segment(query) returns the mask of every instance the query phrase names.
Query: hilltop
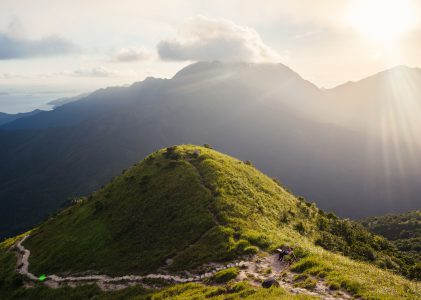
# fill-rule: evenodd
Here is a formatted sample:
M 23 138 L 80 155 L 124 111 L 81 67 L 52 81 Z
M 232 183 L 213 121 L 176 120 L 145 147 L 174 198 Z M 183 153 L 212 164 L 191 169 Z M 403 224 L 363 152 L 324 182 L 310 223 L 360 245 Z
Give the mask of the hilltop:
M 88 197 L 76 199 L 67 207 L 25 235 L 29 235 L 22 244 L 29 252 L 29 271 L 36 275 L 47 274 L 46 284 L 53 282 L 52 274 L 58 278 L 77 278 L 81 276 L 126 276 L 147 276 L 153 274 L 165 274 L 171 278 L 191 278 L 199 283 L 177 284 L 160 292 L 144 290 L 142 286 L 111 293 L 100 291 L 96 286 L 79 284 L 74 288 L 59 285 L 54 289 L 42 286 L 31 289 L 22 288 L 22 278 L 14 273 L 16 262 L 10 249 L 22 236 L 7 240 L 0 247 L 0 262 L 4 267 L 0 272 L 0 291 L 12 298 L 58 297 L 64 293 L 69 297 L 74 295 L 114 297 L 147 295 L 159 299 L 196 294 L 208 298 L 233 296 L 291 299 L 287 291 L 280 289 L 269 293 L 256 287 L 259 283 L 258 278 L 244 278 L 233 287 L 231 282 L 227 286 L 216 278 L 234 278 L 241 261 L 247 264 L 261 264 L 269 259 L 274 249 L 286 244 L 294 247 L 298 261 L 285 269 L 283 274 L 265 270 L 260 276 L 276 276 L 285 285 L 291 284 L 313 290 L 322 285 L 339 295 L 347 293 L 368 299 L 417 299 L 420 285 L 397 274 L 406 275 L 407 267 L 392 245 L 382 238 L 370 233 L 357 223 L 324 212 L 302 198 L 297 198 L 275 180 L 261 173 L 248 161 L 241 161 L 206 147 L 184 145 L 171 147 L 154 152 Z M 216 266 L 227 265 L 234 270 L 219 275 L 211 272 Z M 219 293 L 211 286 L 206 274 L 215 274 Z M 309 296 L 296 296 L 304 299 Z

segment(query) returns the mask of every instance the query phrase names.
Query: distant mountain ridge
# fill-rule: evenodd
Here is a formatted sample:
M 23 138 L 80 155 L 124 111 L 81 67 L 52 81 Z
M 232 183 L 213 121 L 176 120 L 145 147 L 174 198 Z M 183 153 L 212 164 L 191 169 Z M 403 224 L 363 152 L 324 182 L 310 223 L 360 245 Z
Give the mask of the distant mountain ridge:
M 184 68 L 171 79 L 148 78 L 129 87 L 117 87 L 98 90 L 86 97 L 28 118 L 17 120 L 0 127 L 0 163 L 0 237 L 23 230 L 42 219 L 72 197 L 89 193 L 102 185 L 124 168 L 159 148 L 174 144 L 189 143 L 200 144 L 209 143 L 219 150 L 253 162 L 256 166 L 279 179 L 294 192 L 317 202 L 322 209 L 331 210 L 343 216 L 358 217 L 419 208 L 421 161 L 418 146 L 407 138 L 400 144 L 394 139 L 385 139 L 374 126 L 373 133 L 369 132 L 351 116 L 346 116 L 330 96 L 334 94 L 341 95 L 343 89 L 323 91 L 284 65 L 236 63 L 202 62 Z M 391 128 L 385 128 L 385 136 L 391 136 Z M 361 115 L 370 116 L 372 109 Z M 337 108 L 337 116 L 331 113 Z
M 4 126 L 6 124 L 14 121 L 19 119 L 27 117 L 32 116 L 41 112 L 43 111 L 41 110 L 37 109 L 30 112 L 23 113 L 11 114 L 0 112 L 0 126 Z

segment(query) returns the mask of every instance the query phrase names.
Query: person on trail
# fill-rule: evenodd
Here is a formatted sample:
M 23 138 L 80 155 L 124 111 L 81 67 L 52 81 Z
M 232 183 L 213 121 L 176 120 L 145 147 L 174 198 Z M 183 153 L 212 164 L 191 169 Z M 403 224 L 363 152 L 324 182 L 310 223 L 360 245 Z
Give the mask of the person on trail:
M 279 258 L 278 260 L 282 262 L 284 261 L 285 256 L 289 255 L 293 258 L 296 259 L 295 254 L 294 256 L 293 248 L 291 247 L 284 247 L 281 249 L 276 249 L 279 253 Z

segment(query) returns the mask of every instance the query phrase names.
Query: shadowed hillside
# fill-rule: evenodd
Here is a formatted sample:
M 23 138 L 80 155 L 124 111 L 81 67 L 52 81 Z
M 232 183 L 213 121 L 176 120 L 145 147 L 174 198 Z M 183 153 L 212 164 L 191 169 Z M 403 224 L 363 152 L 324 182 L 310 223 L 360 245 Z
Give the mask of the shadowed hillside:
M 211 263 L 229 262 L 241 257 L 246 258 L 257 253 L 270 253 L 281 244 L 293 245 L 299 261 L 292 266 L 290 270 L 302 274 L 300 278 L 308 278 L 306 283 L 319 279 L 332 286 L 366 298 L 387 299 L 391 295 L 396 299 L 414 299 L 418 285 L 392 273 L 405 271 L 405 263 L 386 240 L 369 233 L 356 223 L 325 213 L 301 198 L 296 198 L 275 181 L 259 172 L 248 162 L 241 161 L 207 148 L 187 145 L 166 148 L 151 154 L 87 198 L 81 198 L 33 230 L 23 245 L 31 251 L 29 271 L 35 274 L 107 274 L 111 275 L 142 274 L 167 271 L 171 274 L 181 274 L 185 271 L 199 272 L 204 265 Z M 2 244 L 1 259 L 6 266 L 12 264 L 13 258 L 7 250 L 14 240 L 9 240 Z M 11 269 L 4 269 L 1 279 L 7 285 L 12 280 Z M 383 261 L 391 261 L 393 265 L 385 265 Z
M 331 105 L 324 98 L 327 92 L 321 90 L 282 64 L 212 63 L 201 62 L 186 67 L 169 80 L 150 78 L 129 87 L 109 88 L 97 91 L 77 101 L 63 105 L 54 110 L 9 123 L 0 130 L 0 200 L 0 237 L 23 231 L 41 220 L 73 197 L 87 194 L 98 188 L 126 167 L 143 158 L 153 150 L 173 144 L 191 143 L 198 144 L 210 143 L 218 149 L 245 160 L 252 160 L 255 165 L 269 174 L 280 179 L 295 193 L 315 201 L 322 208 L 342 216 L 358 217 L 417 208 L 417 195 L 421 192 L 419 162 L 415 148 L 404 146 L 396 148 L 394 142 L 371 136 L 346 124 L 335 124 L 333 119 L 320 118 L 320 106 Z

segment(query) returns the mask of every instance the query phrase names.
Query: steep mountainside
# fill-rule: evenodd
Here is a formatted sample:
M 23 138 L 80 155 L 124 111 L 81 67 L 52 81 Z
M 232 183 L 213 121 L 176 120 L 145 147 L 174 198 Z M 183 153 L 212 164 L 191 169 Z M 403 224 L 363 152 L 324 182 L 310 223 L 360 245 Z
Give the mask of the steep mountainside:
M 50 112 L 45 112 L 4 125 L 0 131 L 0 237 L 24 230 L 55 210 L 72 197 L 87 194 L 98 188 L 121 170 L 144 157 L 153 150 L 173 144 L 190 143 L 199 144 L 210 143 L 218 149 L 246 160 L 250 160 L 267 173 L 280 179 L 293 191 L 317 202 L 320 207 L 343 216 L 357 217 L 418 208 L 421 189 L 419 182 L 421 159 L 414 148 L 396 147 L 394 143 L 336 124 L 329 124 L 327 119 L 320 120 L 319 109 L 325 93 L 285 66 L 266 64 L 226 64 L 215 62 L 194 64 L 182 70 L 170 80 L 150 78 L 126 88 L 110 88 L 97 91 L 82 99 L 62 106 Z
M 244 162 L 204 147 L 186 145 L 162 149 L 148 156 L 87 198 L 81 198 L 30 232 L 22 247 L 30 250 L 29 271 L 38 276 L 47 274 L 46 285 L 28 289 L 22 287 L 22 279 L 13 275 L 15 259 L 10 247 L 23 236 L 8 240 L 0 245 L 0 261 L 4 267 L 0 272 L 0 292 L 9 297 L 29 299 L 35 295 L 46 298 L 62 293 L 90 297 L 105 294 L 94 287 L 80 284 L 74 289 L 52 285 L 57 278 L 68 278 L 76 284 L 78 276 L 105 274 L 112 276 L 163 274 L 170 276 L 189 276 L 205 272 L 214 264 L 231 262 L 240 259 L 248 261 L 251 255 L 258 253 L 257 263 L 282 244 L 292 245 L 299 260 L 291 266 L 284 265 L 285 275 L 295 271 L 294 282 L 310 290 L 315 289 L 318 281 L 335 289 L 368 299 L 417 299 L 420 285 L 393 273 L 405 273 L 405 263 L 387 241 L 368 232 L 354 222 L 339 219 L 332 214 L 326 214 L 314 205 L 292 195 L 274 180 L 257 171 L 249 162 Z M 264 292 L 245 283 L 254 279 L 244 276 L 242 285 L 221 287 L 222 278 L 238 271 L 228 269 L 208 280 L 198 278 L 199 284 L 175 286 L 153 295 L 165 298 L 186 293 L 195 293 L 204 298 L 226 299 L 229 293 L 244 293 L 257 299 L 263 298 Z M 281 290 L 267 295 L 268 299 L 295 299 Z M 206 285 L 213 281 L 220 286 L 218 294 Z M 133 289 L 120 292 L 141 295 L 148 291 Z M 264 270 L 265 274 L 281 275 L 281 271 Z M 118 293 L 109 296 L 117 298 Z

